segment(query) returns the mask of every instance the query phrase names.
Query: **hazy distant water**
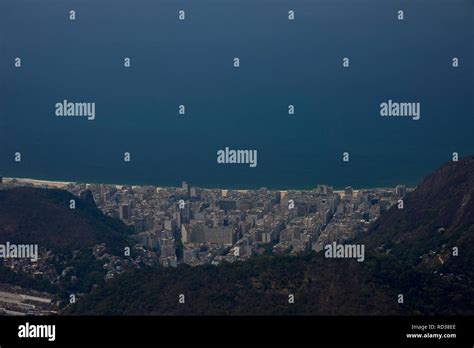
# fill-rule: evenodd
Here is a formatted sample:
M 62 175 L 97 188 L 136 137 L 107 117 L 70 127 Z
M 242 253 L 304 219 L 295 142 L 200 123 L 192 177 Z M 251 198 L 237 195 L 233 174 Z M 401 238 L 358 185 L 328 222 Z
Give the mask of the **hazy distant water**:
M 50 1 L 2 0 L 0 5 L 0 172 L 5 176 L 95 182 L 176 185 L 183 179 L 197 186 L 231 187 L 308 188 L 323 183 L 339 187 L 350 185 L 357 187 L 414 184 L 458 151 L 462 155 L 474 153 L 474 2 L 470 0 L 388 1 L 342 0 L 202 0 L 198 1 L 158 0 L 110 0 Z M 421 120 L 381 118 L 378 105 L 387 99 L 421 102 Z M 96 102 L 96 120 L 56 118 L 54 104 L 63 100 Z M 216 164 L 216 151 L 225 147 L 258 150 L 258 168 Z M 451 68 L 451 57 L 460 57 L 460 68 Z M 13 68 L 14 57 L 22 57 L 22 69 Z M 77 19 L 72 23 L 68 18 L 69 9 L 76 9 Z M 395 19 L 398 8 L 406 12 L 402 23 Z M 291 22 L 286 18 L 289 8 L 296 12 L 296 20 Z M 350 69 L 342 69 L 342 57 L 350 57 Z M 13 153 L 22 152 L 22 163 L 13 163 Z M 123 68 L 123 57 L 132 58 L 130 70 Z M 132 152 L 132 162 L 123 163 L 124 151 Z M 178 115 L 178 104 L 186 104 L 186 116 Z M 296 114 L 291 116 L 286 112 L 289 104 L 295 104 Z M 179 9 L 186 10 L 186 21 L 178 21 Z M 233 69 L 233 57 L 240 57 L 241 68 Z M 350 152 L 350 163 L 342 163 L 343 151 Z

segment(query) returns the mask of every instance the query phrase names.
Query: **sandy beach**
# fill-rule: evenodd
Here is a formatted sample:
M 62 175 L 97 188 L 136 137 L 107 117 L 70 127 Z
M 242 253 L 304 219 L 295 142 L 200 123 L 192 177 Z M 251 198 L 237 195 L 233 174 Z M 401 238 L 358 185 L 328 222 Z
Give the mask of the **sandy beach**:
M 2 180 L 6 183 L 8 183 L 12 181 L 15 181 L 19 183 L 31 184 L 35 186 L 47 186 L 57 188 L 63 188 L 72 182 L 55 181 L 41 180 L 40 180 L 28 178 L 12 178 L 6 177 Z

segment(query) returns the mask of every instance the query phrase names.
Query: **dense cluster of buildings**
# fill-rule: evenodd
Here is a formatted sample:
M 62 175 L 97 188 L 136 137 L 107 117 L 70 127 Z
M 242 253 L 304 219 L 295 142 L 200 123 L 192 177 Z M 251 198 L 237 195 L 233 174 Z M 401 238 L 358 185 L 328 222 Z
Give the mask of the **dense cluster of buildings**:
M 224 190 L 192 187 L 183 181 L 181 187 L 160 188 L 153 186 L 138 186 L 70 183 L 63 187 L 78 196 L 86 190 L 90 190 L 98 207 L 107 215 L 120 219 L 134 230 L 132 237 L 136 244 L 135 248 L 142 248 L 141 255 L 148 255 L 144 258 L 151 261 L 154 255 L 162 266 L 176 267 L 180 262 L 194 266 L 202 264 L 218 264 L 224 261 L 244 260 L 254 255 L 269 252 L 294 254 L 309 250 L 321 251 L 327 243 L 348 241 L 367 228 L 369 224 L 406 194 L 407 187 L 400 185 L 395 188 L 382 188 L 354 190 L 350 187 L 337 192 L 331 186 L 321 185 L 312 190 L 269 190 L 265 188 L 253 190 Z M 112 278 L 126 267 L 123 260 L 107 255 L 109 259 L 107 278 Z M 97 246 L 96 258 L 105 257 L 98 252 L 104 247 Z M 10 185 L 20 185 L 11 181 Z
M 243 260 L 253 255 L 268 252 L 293 254 L 308 250 L 320 251 L 325 244 L 349 240 L 366 229 L 371 222 L 406 194 L 407 187 L 400 185 L 395 188 L 356 190 L 349 187 L 342 191 L 336 191 L 331 187 L 322 184 L 311 190 L 293 190 L 283 191 L 262 189 L 252 190 L 237 190 L 203 189 L 190 186 L 184 181 L 179 188 L 159 188 L 151 186 L 134 186 L 69 184 L 67 189 L 76 194 L 86 189 L 91 189 L 98 206 L 104 213 L 122 220 L 135 230 L 134 240 L 145 247 L 157 251 L 161 265 L 174 267 L 181 263 L 196 265 L 209 263 L 216 264 L 225 261 Z

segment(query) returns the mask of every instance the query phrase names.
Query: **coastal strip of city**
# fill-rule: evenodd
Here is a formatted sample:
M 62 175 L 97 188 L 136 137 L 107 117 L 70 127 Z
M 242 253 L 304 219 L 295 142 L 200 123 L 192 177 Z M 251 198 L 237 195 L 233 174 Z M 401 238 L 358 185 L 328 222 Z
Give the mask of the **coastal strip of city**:
M 311 190 L 272 190 L 265 188 L 250 190 L 211 189 L 194 187 L 183 180 L 180 187 L 134 186 L 126 185 L 73 183 L 13 178 L 2 178 L 0 185 L 2 190 L 18 187 L 60 188 L 82 198 L 91 200 L 105 215 L 122 220 L 132 231 L 130 249 L 134 251 L 125 257 L 108 254 L 105 244 L 98 244 L 92 247 L 92 255 L 98 260 L 104 261 L 105 281 L 109 281 L 127 269 L 144 265 L 159 265 L 172 268 L 182 263 L 192 266 L 207 264 L 218 265 L 224 262 L 242 261 L 264 253 L 296 255 L 309 250 L 321 252 L 326 244 L 347 242 L 367 229 L 370 224 L 413 189 L 404 185 L 388 188 L 355 189 L 348 187 L 340 191 L 326 185 L 319 185 Z M 9 285 L 0 285 L 0 313 L 11 315 L 49 315 L 58 313 L 59 301 L 45 293 Z M 4 266 L 34 276 L 40 276 L 54 284 L 67 275 L 67 268 L 58 273 L 54 252 L 40 248 L 38 257 L 35 262 L 22 258 L 4 258 Z

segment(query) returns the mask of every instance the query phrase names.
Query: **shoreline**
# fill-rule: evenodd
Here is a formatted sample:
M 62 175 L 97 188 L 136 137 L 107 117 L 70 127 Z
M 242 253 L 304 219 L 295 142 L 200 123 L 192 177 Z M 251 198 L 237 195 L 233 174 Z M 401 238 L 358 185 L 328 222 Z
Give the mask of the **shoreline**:
M 10 183 L 11 181 L 15 181 L 19 183 L 30 184 L 34 186 L 48 186 L 61 189 L 65 188 L 71 184 L 76 184 L 95 185 L 100 184 L 98 183 L 89 183 L 77 181 L 68 181 L 48 180 L 29 178 L 7 177 L 3 177 L 3 183 Z M 157 186 L 148 184 L 146 185 L 113 184 L 113 183 L 101 183 L 102 184 L 120 187 L 125 186 L 139 187 L 150 186 L 154 187 L 158 190 L 161 190 L 170 188 L 179 189 L 179 186 Z M 235 191 L 240 192 L 246 192 L 254 190 L 259 190 L 259 188 L 251 189 L 243 189 L 213 188 L 207 188 L 196 186 L 197 188 L 207 190 Z M 379 189 L 392 189 L 395 187 L 370 187 L 366 188 L 352 188 L 354 193 L 357 193 L 362 190 Z M 317 187 L 310 189 L 267 189 L 270 191 L 279 191 L 283 192 L 294 191 L 311 191 Z M 343 194 L 345 190 L 337 189 L 339 190 L 333 189 L 333 193 Z M 409 189 L 414 188 L 410 186 L 405 186 Z

